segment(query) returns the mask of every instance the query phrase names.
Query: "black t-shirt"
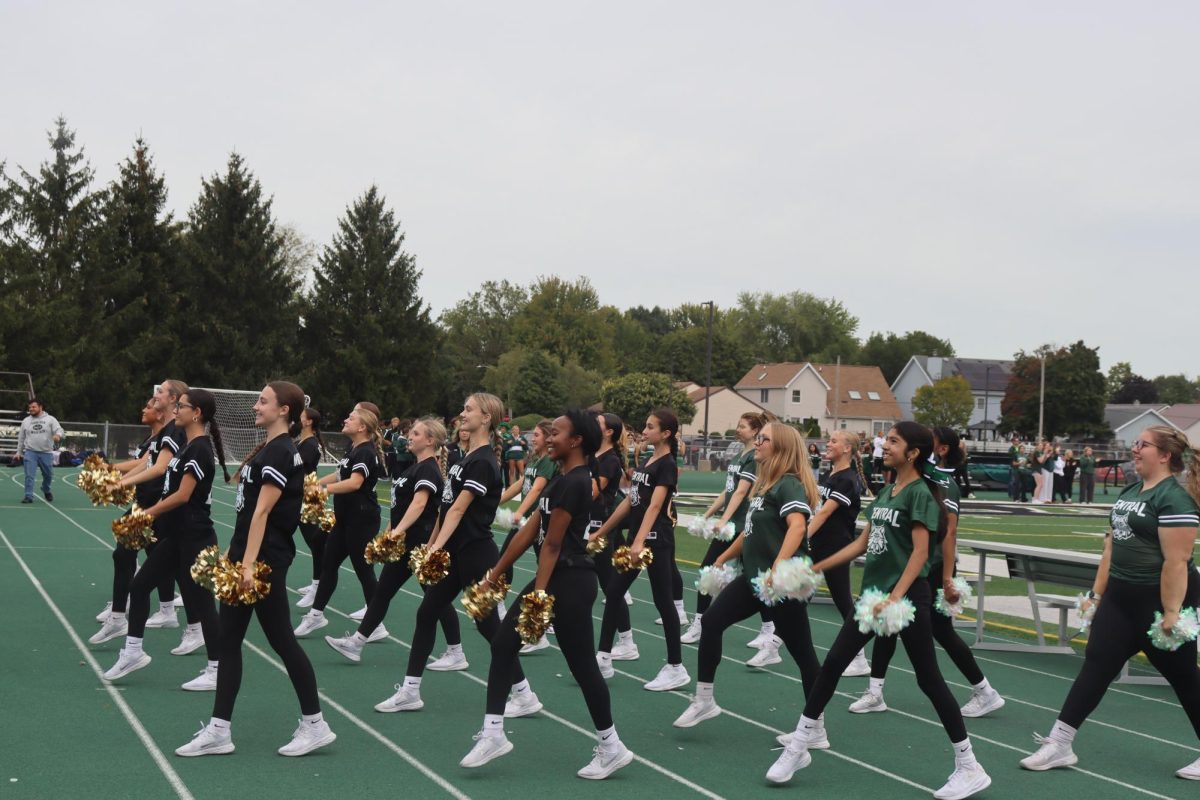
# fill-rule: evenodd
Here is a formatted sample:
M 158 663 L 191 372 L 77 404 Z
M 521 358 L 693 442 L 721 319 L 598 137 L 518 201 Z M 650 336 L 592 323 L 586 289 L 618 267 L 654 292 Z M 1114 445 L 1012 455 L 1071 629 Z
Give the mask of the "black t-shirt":
M 574 565 L 591 565 L 591 560 L 586 551 L 586 537 L 590 515 L 592 484 L 591 473 L 586 465 L 580 465 L 566 474 L 556 475 L 539 498 L 540 524 L 536 543 L 539 550 L 547 535 L 553 511 L 561 509 L 570 514 L 571 519 L 562 542 L 559 563 L 566 561 Z
M 147 466 L 153 466 L 159 454 L 164 448 L 173 455 L 187 442 L 182 430 L 171 421 L 139 446 L 136 452 L 138 457 L 148 453 Z M 136 485 L 135 490 L 136 503 L 144 509 L 156 503 L 163 493 L 164 475 Z
M 429 495 L 421 515 L 406 533 L 406 546 L 410 549 L 428 541 L 439 512 L 439 501 L 443 488 L 443 479 L 435 458 L 431 457 L 411 465 L 400 475 L 392 480 L 390 526 L 394 527 L 401 521 L 417 492 L 425 492 Z
M 471 542 L 492 537 L 491 524 L 494 519 L 504 487 L 499 465 L 492 447 L 486 445 L 477 448 L 466 455 L 460 462 L 450 469 L 442 494 L 440 513 L 443 525 L 446 513 L 463 491 L 468 491 L 475 495 L 460 523 L 445 545 L 447 551 L 452 552 Z
M 296 444 L 296 448 L 300 455 L 303 467 L 303 471 L 305 475 L 316 472 L 321 458 L 321 448 L 315 436 L 311 436 L 301 441 Z
M 861 510 L 861 500 L 858 476 L 852 468 L 846 468 L 823 476 L 818 484 L 822 501 L 832 500 L 837 503 L 837 509 L 829 516 L 816 536 L 817 541 L 836 541 L 839 547 L 849 543 L 856 535 L 856 521 Z
M 248 542 L 250 527 L 262 487 L 269 484 L 280 489 L 281 495 L 268 516 L 264 538 L 260 548 L 260 559 L 273 563 L 290 564 L 295 555 L 293 533 L 299 523 L 303 494 L 304 466 L 302 457 L 292 439 L 284 433 L 270 440 L 240 471 L 235 503 L 236 517 L 234 533 L 230 545 L 231 560 L 240 560 Z
M 602 478 L 608 481 L 591 505 L 590 517 L 593 522 L 601 524 L 610 516 L 616 505 L 616 497 L 623 472 L 623 467 L 620 459 L 615 450 L 610 449 L 599 456 L 597 460 L 598 473 L 597 481 Z
M 628 496 L 631 506 L 629 517 L 629 532 L 634 538 L 641 529 L 646 510 L 650 503 L 655 489 L 659 486 L 668 487 L 668 495 L 645 541 L 647 546 L 674 544 L 673 497 L 678 480 L 678 468 L 674 457 L 669 453 L 659 458 L 647 460 L 634 471 Z
M 456 445 L 449 448 L 447 455 L 447 467 L 448 469 L 459 463 L 466 455 L 462 448 Z
M 163 533 L 193 539 L 215 535 L 210 513 L 211 491 L 216 465 L 211 440 L 208 436 L 200 436 L 188 442 L 171 460 L 164 478 L 162 498 L 166 498 L 178 491 L 184 475 L 191 474 L 197 483 L 187 502 L 182 506 L 171 510 L 161 517 Z
M 381 469 L 374 444 L 368 441 L 353 448 L 348 455 L 339 462 L 337 468 L 339 481 L 346 480 L 356 472 L 362 475 L 364 479 L 359 488 L 353 492 L 333 495 L 335 516 L 340 519 L 345 518 L 348 522 L 357 514 L 373 510 L 378 513 L 378 501 L 375 490 Z

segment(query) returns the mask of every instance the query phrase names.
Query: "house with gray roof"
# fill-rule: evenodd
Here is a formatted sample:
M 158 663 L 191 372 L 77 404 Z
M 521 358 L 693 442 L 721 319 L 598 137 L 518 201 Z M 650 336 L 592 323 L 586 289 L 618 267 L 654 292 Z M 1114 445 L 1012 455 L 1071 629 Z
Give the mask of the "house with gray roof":
M 1001 403 L 1010 380 L 1014 362 L 1007 360 L 928 356 L 913 356 L 892 383 L 891 388 L 905 420 L 913 419 L 912 400 L 918 389 L 950 376 L 960 376 L 967 380 L 975 400 L 975 405 L 968 422 L 968 429 L 974 438 L 993 439 L 1001 414 Z

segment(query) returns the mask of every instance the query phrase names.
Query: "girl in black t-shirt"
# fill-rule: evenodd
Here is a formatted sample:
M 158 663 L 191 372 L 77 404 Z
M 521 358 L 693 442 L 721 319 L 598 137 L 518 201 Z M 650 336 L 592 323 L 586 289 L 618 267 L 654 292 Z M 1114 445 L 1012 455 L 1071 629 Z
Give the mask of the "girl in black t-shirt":
M 402 534 L 408 551 L 428 542 L 437 518 L 445 477 L 445 428 L 437 418 L 420 419 L 410 427 L 407 448 L 416 460 L 401 473 L 393 477 L 390 527 L 393 534 Z M 383 629 L 382 622 L 394 597 L 412 575 L 407 556 L 400 560 L 384 565 L 377 586 L 357 631 L 353 634 L 338 638 L 325 636 L 326 642 L 353 662 L 359 662 L 363 648 L 368 641 L 384 638 L 375 632 Z M 461 637 L 456 610 L 451 604 L 444 609 L 440 618 L 448 648 L 442 657 L 430 664 L 430 668 L 439 671 L 463 670 L 469 666 L 462 651 Z
M 163 574 L 178 574 L 185 603 L 198 615 L 208 656 L 207 669 L 197 678 L 182 685 L 185 690 L 206 691 L 215 688 L 217 667 L 217 615 L 212 596 L 192 581 L 189 570 L 199 552 L 217 541 L 210 513 L 210 495 L 216 464 L 213 449 L 220 458 L 222 472 L 228 477 L 219 427 L 214 417 L 216 408 L 215 398 L 208 391 L 193 389 L 183 393 L 175 405 L 176 423 L 187 437 L 187 443 L 170 461 L 164 479 L 161 499 L 145 511 L 154 518 L 158 544 L 130 583 L 128 636 L 117 662 L 105 675 L 106 680 L 116 680 L 148 665 L 152 659 L 142 648 L 151 592 L 163 581 Z
M 381 514 L 375 488 L 382 470 L 381 446 L 382 440 L 378 416 L 361 403 L 344 420 L 342 433 L 350 437 L 352 449 L 339 463 L 336 471 L 323 477 L 320 482 L 333 497 L 335 520 L 333 530 L 328 534 L 321 572 L 312 607 L 301 620 L 294 631 L 297 636 L 304 636 L 327 625 L 324 610 L 337 587 L 339 568 L 349 556 L 365 599 L 368 603 L 378 584 L 373 566 L 365 561 L 364 549 L 380 530 Z M 386 630 L 382 630 L 380 638 L 386 637 Z
M 653 559 L 648 569 L 654 602 L 662 618 L 667 651 L 667 661 L 656 678 L 644 686 L 651 691 L 667 691 L 687 685 L 691 679 L 682 663 L 679 620 L 673 599 L 673 576 L 675 565 L 673 498 L 678 480 L 676 457 L 679 421 L 670 409 L 657 409 L 649 415 L 643 433 L 643 442 L 654 448 L 652 456 L 634 471 L 629 494 L 593 537 L 607 535 L 627 516 L 632 539 L 629 548 L 635 556 L 647 547 L 653 551 Z M 606 602 L 596 657 L 605 678 L 613 676 L 612 649 L 618 628 L 628 630 L 630 626 L 628 606 L 624 603 L 624 596 L 641 571 L 632 570 L 618 575 L 605 589 Z
M 321 413 L 314 408 L 305 408 L 300 416 L 300 434 L 295 444 L 301 457 L 305 476 L 316 473 L 322 456 L 326 449 L 320 433 Z M 323 557 L 327 536 L 318 524 L 299 522 L 299 529 L 311 555 L 312 567 L 312 582 L 301 590 L 301 597 L 296 604 L 299 608 L 310 608 L 314 602 L 323 564 Z
M 313 667 L 291 630 L 286 576 L 295 555 L 293 535 L 298 523 L 303 495 L 304 463 L 291 436 L 298 431 L 305 396 L 297 384 L 280 381 L 266 385 L 254 406 L 256 427 L 265 428 L 266 440 L 241 465 L 235 502 L 236 520 L 227 555 L 230 560 L 242 563 L 241 583 L 244 589 L 253 585 L 255 561 L 265 561 L 271 568 L 269 594 L 253 605 L 221 605 L 220 665 L 212 718 L 189 743 L 175 750 L 180 757 L 228 753 L 234 750 L 230 730 L 232 714 L 242 678 L 242 645 L 252 616 L 256 616 L 271 647 L 281 659 L 299 700 L 302 717 L 291 741 L 277 750 L 283 756 L 300 756 L 333 742 L 337 738 L 323 719 Z
M 617 495 L 626 472 L 625 460 L 624 425 L 620 417 L 609 412 L 595 415 L 601 435 L 601 446 L 596 454 L 597 468 L 588 532 L 589 537 L 599 530 L 618 505 Z M 612 554 L 616 547 L 624 546 L 625 542 L 620 530 L 611 531 L 604 550 L 594 557 L 599 584 L 602 589 L 606 588 L 616 574 L 611 561 Z M 615 646 L 636 649 L 632 641 L 632 631 L 619 632 L 621 639 Z
M 536 541 L 540 547 L 536 577 L 524 588 L 493 639 L 484 724 L 473 748 L 460 762 L 462 767 L 477 768 L 513 749 L 503 730 L 505 705 L 513 669 L 519 662 L 520 639 L 516 630 L 522 598 L 537 589 L 553 595 L 556 640 L 583 695 L 598 736 L 593 760 L 576 774 L 587 779 L 603 779 L 632 762 L 633 755 L 620 740 L 613 725 L 609 692 L 593 655 L 591 611 L 598 589 L 591 556 L 585 551 L 597 466 L 595 454 L 602 438 L 594 417 L 579 409 L 572 409 L 553 421 L 547 440 L 547 453 L 561 468 L 540 498 L 538 507 L 513 539 L 485 580 L 504 573 Z
M 406 675 L 395 694 L 374 707 L 381 712 L 413 711 L 424 707 L 419 691 L 423 673 L 433 648 L 437 622 L 461 591 L 481 579 L 500 557 L 490 528 L 504 487 L 499 464 L 497 428 L 504 412 L 500 399 L 488 393 L 476 393 L 467 398 L 460 416 L 461 428 L 470 433 L 470 449 L 466 457 L 449 472 L 442 493 L 438 519 L 430 543 L 430 551 L 445 549 L 451 556 L 449 575 L 427 589 L 417 612 Z M 531 715 L 543 708 L 517 663 L 512 676 L 513 696 L 504 711 L 510 717 Z M 477 630 L 490 643 L 499 627 L 499 614 L 494 610 L 489 617 L 476 623 Z

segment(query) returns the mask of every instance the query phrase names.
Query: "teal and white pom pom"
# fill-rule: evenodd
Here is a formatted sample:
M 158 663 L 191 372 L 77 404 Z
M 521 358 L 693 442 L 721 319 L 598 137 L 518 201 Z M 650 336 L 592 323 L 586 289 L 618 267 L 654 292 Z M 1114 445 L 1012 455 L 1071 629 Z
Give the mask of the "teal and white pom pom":
M 741 573 L 740 568 L 734 564 L 727 563 L 720 566 L 714 566 L 702 567 L 699 572 L 699 576 L 696 582 L 696 587 L 699 594 L 715 597 L 735 578 Z
M 504 529 L 510 529 L 516 520 L 515 515 L 513 510 L 506 508 L 501 508 L 497 510 L 494 520 L 494 524 Z
M 702 516 L 692 516 L 688 521 L 686 525 L 688 533 L 694 536 L 703 538 L 707 538 L 705 534 L 705 529 L 707 520 Z
M 907 597 L 903 597 L 898 601 L 885 605 L 879 614 L 875 614 L 874 607 L 888 599 L 888 594 L 873 588 L 864 591 L 855 606 L 855 619 L 862 634 L 872 632 L 879 636 L 895 636 L 915 619 L 915 607 Z
M 732 541 L 736 536 L 735 525 L 731 522 L 727 522 L 725 525 L 718 527 L 714 524 L 712 531 L 712 538 L 725 542 Z
M 947 603 L 944 588 L 939 588 L 934 604 L 934 609 L 944 615 L 952 618 L 962 613 L 965 605 L 972 598 L 972 589 L 968 581 L 961 577 L 954 577 L 952 583 L 959 596 L 958 603 Z
M 813 562 L 807 556 L 798 556 L 783 561 L 775 568 L 772 582 L 778 592 L 788 599 L 792 599 L 807 603 L 815 593 L 823 579 L 823 575 L 813 570 Z
M 770 571 L 760 570 L 757 576 L 751 579 L 751 584 L 756 596 L 760 601 L 769 606 L 774 606 L 786 599 L 773 582 L 768 583 L 767 579 L 770 574 Z
M 1153 624 L 1147 632 L 1153 645 L 1157 648 L 1162 650 L 1173 651 L 1190 642 L 1195 641 L 1200 633 L 1200 622 L 1195 608 L 1185 608 L 1181 612 L 1170 634 L 1166 633 L 1162 627 L 1163 616 L 1162 612 L 1156 612 Z
M 1077 595 L 1075 609 L 1080 613 L 1080 624 L 1079 633 L 1082 634 L 1090 628 L 1095 615 L 1098 603 L 1093 601 L 1085 611 L 1083 607 L 1084 603 L 1088 598 L 1086 594 L 1081 593 Z

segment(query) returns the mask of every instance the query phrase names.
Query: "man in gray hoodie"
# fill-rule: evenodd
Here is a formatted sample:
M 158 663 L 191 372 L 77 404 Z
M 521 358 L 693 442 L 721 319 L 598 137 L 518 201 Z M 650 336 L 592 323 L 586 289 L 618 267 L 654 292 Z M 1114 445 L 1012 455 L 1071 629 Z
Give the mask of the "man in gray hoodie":
M 28 416 L 22 420 L 18 436 L 16 461 L 24 461 L 25 474 L 23 503 L 32 503 L 36 469 L 40 468 L 43 477 L 42 492 L 48 503 L 53 501 L 52 485 L 53 469 L 53 457 L 56 444 L 63 438 L 64 431 L 57 419 L 46 413 L 40 401 L 32 398 L 28 404 Z

